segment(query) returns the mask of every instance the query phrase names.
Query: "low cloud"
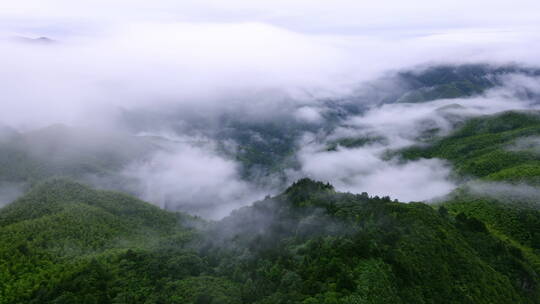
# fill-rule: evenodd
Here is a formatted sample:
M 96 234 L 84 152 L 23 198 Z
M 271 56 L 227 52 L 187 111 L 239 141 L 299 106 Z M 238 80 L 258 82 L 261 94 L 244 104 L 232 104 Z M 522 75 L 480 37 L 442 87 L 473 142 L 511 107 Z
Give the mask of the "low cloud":
M 295 111 L 294 116 L 301 121 L 307 122 L 310 123 L 318 123 L 323 121 L 323 117 L 321 114 L 319 109 L 312 107 L 304 106 L 299 108 Z
M 378 195 L 388 195 L 403 201 L 426 201 L 449 193 L 458 185 L 450 178 L 452 169 L 450 165 L 439 159 L 422 159 L 415 161 L 404 161 L 397 159 L 388 159 L 387 151 L 394 150 L 417 144 L 423 144 L 424 140 L 435 135 L 442 136 L 449 134 L 462 122 L 471 117 L 490 114 L 508 110 L 527 110 L 540 108 L 535 100 L 520 98 L 523 88 L 533 91 L 540 86 L 535 77 L 507 75 L 504 79 L 504 86 L 489 90 L 482 95 L 469 98 L 445 99 L 421 103 L 399 103 L 376 106 L 362 114 L 350 118 L 328 135 L 320 138 L 312 134 L 306 135 L 299 154 L 301 169 L 290 173 L 293 177 L 305 175 L 317 179 L 332 182 L 339 190 L 355 192 L 365 192 Z M 339 146 L 340 139 L 375 139 L 357 147 L 348 148 L 344 146 Z M 517 143 L 515 148 L 525 148 L 537 142 L 532 138 Z M 328 142 L 338 142 L 337 149 L 328 149 Z M 518 77 L 524 81 L 515 81 Z
M 188 212 L 208 218 L 217 219 L 224 217 L 239 206 L 246 205 L 264 196 L 262 189 L 258 189 L 247 181 L 242 180 L 238 174 L 238 168 L 236 163 L 214 153 L 207 147 L 199 147 L 183 143 L 178 143 L 167 151 L 160 151 L 142 162 L 134 162 L 122 172 L 126 177 L 136 179 L 136 190 L 141 198 L 170 210 L 179 210 Z
M 2 207 L 12 202 L 22 195 L 26 189 L 26 185 L 23 183 L 4 182 L 0 182 L 0 207 Z
M 504 203 L 521 202 L 526 202 L 535 204 L 540 206 L 538 199 L 540 196 L 540 191 L 538 187 L 522 183 L 489 182 L 481 181 L 474 181 L 465 185 L 464 189 L 465 189 L 476 195 L 486 197 L 500 201 Z
M 394 160 L 390 161 L 383 160 L 384 149 L 377 147 L 366 147 L 353 149 L 340 148 L 336 151 L 329 152 L 311 151 L 304 149 L 300 152 L 300 158 L 302 165 L 302 174 L 318 180 L 329 181 L 340 191 L 347 191 L 355 193 L 367 192 L 371 195 L 387 196 L 404 201 L 424 201 L 449 192 L 454 189 L 455 184 L 449 180 L 451 168 L 441 160 L 421 160 L 413 162 L 403 163 Z
M 540 137 L 536 136 L 529 136 L 525 137 L 519 138 L 512 143 L 506 148 L 510 151 L 514 151 L 521 152 L 523 151 L 532 152 L 536 154 L 540 155 Z
M 61 37 L 54 44 L 40 45 L 14 42 L 8 39 L 0 40 L 0 88 L 3 93 L 3 109 L 0 118 L 5 124 L 27 127 L 43 126 L 54 123 L 97 125 L 115 125 L 120 110 L 180 107 L 190 111 L 218 113 L 234 107 L 257 107 L 259 112 L 273 112 L 278 100 L 296 101 L 304 105 L 326 98 L 339 98 L 350 95 L 361 82 L 377 78 L 389 70 L 397 70 L 423 63 L 509 62 L 514 61 L 531 64 L 539 64 L 536 55 L 520 54 L 521 50 L 536 50 L 535 42 L 540 35 L 535 32 L 492 32 L 475 29 L 445 31 L 418 36 L 386 37 L 373 33 L 342 34 L 301 32 L 273 24 L 260 22 L 170 22 L 152 20 L 120 23 L 91 33 Z M 260 98 L 272 91 L 273 98 Z

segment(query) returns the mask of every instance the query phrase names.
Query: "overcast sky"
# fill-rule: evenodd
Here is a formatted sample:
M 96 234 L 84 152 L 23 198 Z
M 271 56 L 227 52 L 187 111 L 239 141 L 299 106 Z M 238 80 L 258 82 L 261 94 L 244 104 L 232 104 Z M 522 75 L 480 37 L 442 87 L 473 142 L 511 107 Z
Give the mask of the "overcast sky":
M 204 0 L 192 1 L 158 0 L 153 1 L 139 0 L 3 0 L 0 4 L 0 19 L 5 30 L 55 36 L 67 33 L 89 33 L 106 28 L 116 23 L 137 22 L 198 22 L 221 23 L 260 22 L 299 32 L 341 35 L 377 34 L 392 37 L 406 35 L 425 35 L 445 32 L 458 29 L 467 29 L 509 31 L 537 31 L 540 21 L 540 2 L 533 0 L 516 0 L 512 1 L 498 0 L 439 0 L 435 1 L 423 0 L 402 1 L 398 0 L 367 1 L 349 0 L 259 0 L 255 1 L 241 0 Z

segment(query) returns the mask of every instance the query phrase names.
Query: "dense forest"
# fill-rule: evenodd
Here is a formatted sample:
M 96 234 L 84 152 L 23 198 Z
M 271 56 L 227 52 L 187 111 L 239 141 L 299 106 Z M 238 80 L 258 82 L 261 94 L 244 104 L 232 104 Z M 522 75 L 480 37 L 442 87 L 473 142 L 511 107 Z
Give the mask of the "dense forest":
M 96 190 L 68 180 L 55 179 L 38 184 L 28 193 L 0 211 L 1 259 L 1 303 L 390 303 L 539 303 L 539 277 L 538 234 L 531 233 L 540 226 L 540 213 L 538 209 L 476 201 L 471 204 L 456 200 L 435 208 L 421 203 L 404 204 L 385 197 L 371 197 L 367 194 L 337 193 L 331 185 L 306 179 L 299 180 L 281 194 L 240 209 L 219 222 L 207 222 L 184 214 L 168 212 L 123 194 Z M 528 218 L 528 222 L 519 221 L 520 216 Z

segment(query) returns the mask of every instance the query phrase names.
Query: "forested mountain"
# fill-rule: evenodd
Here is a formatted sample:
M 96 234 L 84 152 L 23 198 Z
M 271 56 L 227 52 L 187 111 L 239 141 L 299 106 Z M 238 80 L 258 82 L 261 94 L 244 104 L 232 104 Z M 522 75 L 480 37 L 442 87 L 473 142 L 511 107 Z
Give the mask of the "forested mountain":
M 540 112 L 527 110 L 519 112 L 512 111 L 470 119 L 455 132 L 446 137 L 431 139 L 429 145 L 407 148 L 402 152 L 405 159 L 431 158 L 435 157 L 447 159 L 453 162 L 454 166 L 459 174 L 465 176 L 469 175 L 492 181 L 501 181 L 524 182 L 538 184 L 540 156 L 536 143 L 540 134 Z
M 540 303 L 540 130 L 539 93 L 535 86 L 540 70 L 511 65 L 503 66 L 480 65 L 439 66 L 395 72 L 373 82 L 361 84 L 351 96 L 313 101 L 277 100 L 277 110 L 253 114 L 252 110 L 235 107 L 214 113 L 187 113 L 181 108 L 151 111 L 121 110 L 122 132 L 103 132 L 60 124 L 28 131 L 0 127 L 0 204 L 0 258 L 0 303 L 314 303 Z M 395 187 L 403 193 L 423 192 L 433 180 L 445 183 L 420 201 L 391 196 Z M 198 216 L 227 203 L 235 207 L 223 210 L 212 220 Z
M 401 152 L 404 158 L 435 157 L 448 159 L 453 163 L 456 173 L 456 177 L 467 182 L 450 194 L 440 206 L 459 216 L 471 216 L 486 223 L 492 232 L 522 249 L 525 255 L 529 257 L 537 269 L 540 262 L 538 258 L 540 242 L 540 193 L 538 189 L 540 175 L 538 171 L 540 158 L 536 143 L 540 130 L 540 117 L 538 112 L 532 111 L 506 112 L 471 119 L 449 136 L 432 139 L 429 145 L 407 148 Z
M 142 284 L 153 284 L 152 288 L 159 286 L 160 269 L 165 269 L 174 276 L 188 276 L 191 267 L 198 268 L 199 258 L 183 251 L 182 247 L 193 235 L 192 229 L 187 227 L 187 223 L 195 220 L 183 215 L 168 212 L 124 194 L 98 191 L 68 180 L 54 179 L 36 185 L 31 191 L 11 204 L 1 209 L 0 215 L 1 247 L 0 303 L 110 303 L 114 300 L 124 299 L 122 303 L 135 303 L 139 292 L 143 292 L 142 299 L 156 298 L 160 292 L 155 290 L 141 291 Z M 169 263 L 175 267 L 168 267 L 164 256 L 174 260 Z M 166 255 L 169 250 L 175 251 L 174 255 Z M 159 272 L 153 276 L 151 271 Z
M 304 179 L 294 184 L 283 193 L 240 209 L 221 221 L 207 223 L 195 218 L 160 210 L 148 204 L 122 194 L 99 191 L 65 180 L 52 180 L 38 185 L 28 194 L 1 210 L 0 221 L 2 268 L 1 303 L 364 303 L 539 303 L 537 255 L 522 248 L 511 239 L 503 239 L 475 217 L 444 212 L 419 203 L 404 204 L 384 198 L 336 192 L 331 185 Z

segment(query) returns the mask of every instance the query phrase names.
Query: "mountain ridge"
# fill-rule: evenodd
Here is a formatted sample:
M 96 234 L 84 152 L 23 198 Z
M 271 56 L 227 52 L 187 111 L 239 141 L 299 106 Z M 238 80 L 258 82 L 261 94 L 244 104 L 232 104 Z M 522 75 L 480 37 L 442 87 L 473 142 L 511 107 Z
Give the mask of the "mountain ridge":
M 335 192 L 330 184 L 304 179 L 297 182 L 280 195 L 262 200 L 249 207 L 245 207 L 216 223 L 189 225 L 189 217 L 168 212 L 121 194 L 93 190 L 76 182 L 54 179 L 37 186 L 26 196 L 0 210 L 0 235 L 19 231 L 10 238 L 0 238 L 4 267 L 16 267 L 25 260 L 27 272 L 4 276 L 1 293 L 6 304 L 24 299 L 49 303 L 87 298 L 98 299 L 102 303 L 115 303 L 121 299 L 133 303 L 159 298 L 166 303 L 195 303 L 206 296 L 211 300 L 221 298 L 227 303 L 265 303 L 293 299 L 307 303 L 315 302 L 367 300 L 383 303 L 390 299 L 398 303 L 421 299 L 427 302 L 451 303 L 458 299 L 473 303 L 505 303 L 509 302 L 535 303 L 538 278 L 526 256 L 519 249 L 491 234 L 476 217 L 446 215 L 427 205 L 419 203 L 403 204 L 384 198 Z M 121 282 L 133 281 L 139 271 L 156 271 L 156 275 L 170 273 L 176 266 L 169 261 L 185 257 L 195 272 L 161 277 L 172 286 L 178 286 L 179 290 L 167 289 L 158 297 L 159 287 L 150 281 L 139 282 L 148 292 L 143 295 Z M 63 208 L 52 208 L 36 216 L 31 209 L 38 204 L 60 204 Z M 63 247 L 62 235 L 66 235 L 69 245 L 82 244 L 89 252 Z M 144 263 L 136 262 L 131 275 L 123 263 L 147 257 Z M 57 261 L 35 274 L 31 269 L 44 261 Z M 84 288 L 65 280 L 74 275 L 87 283 Z M 40 286 L 18 295 L 12 291 L 29 284 Z M 82 233 L 59 233 L 70 226 L 83 228 Z M 26 232 L 41 228 L 41 233 L 31 233 L 33 240 L 26 240 Z M 442 285 L 433 280 L 442 276 L 454 279 L 450 284 L 445 278 Z M 49 218 L 62 223 L 44 225 L 39 222 Z M 117 243 L 115 234 L 131 241 Z M 44 275 L 52 277 L 46 285 L 40 278 Z M 159 268 L 150 270 L 143 264 L 149 263 Z M 88 280 L 96 276 L 103 278 L 93 283 Z M 499 246 L 503 251 L 492 251 L 491 246 Z M 23 214 L 12 212 L 12 208 L 20 208 Z M 374 290 L 381 292 L 375 298 Z M 12 217 L 18 221 L 6 221 Z

